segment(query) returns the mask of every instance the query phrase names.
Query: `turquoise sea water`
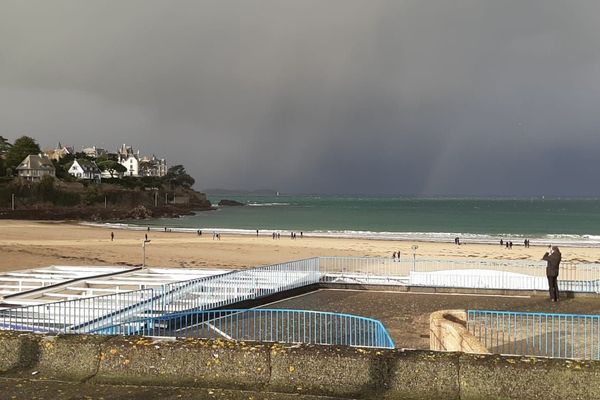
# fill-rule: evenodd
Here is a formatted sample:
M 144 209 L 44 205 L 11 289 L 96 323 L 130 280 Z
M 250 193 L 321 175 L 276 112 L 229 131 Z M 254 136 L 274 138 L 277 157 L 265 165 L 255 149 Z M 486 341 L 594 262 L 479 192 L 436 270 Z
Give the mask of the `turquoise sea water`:
M 475 242 L 495 242 L 501 238 L 509 238 L 517 241 L 527 238 L 555 243 L 568 242 L 574 245 L 600 245 L 600 199 L 458 199 L 436 198 L 387 198 L 294 196 L 259 197 L 228 196 L 228 198 L 245 203 L 246 207 L 226 207 L 176 219 L 158 219 L 143 222 L 143 226 L 168 227 L 173 229 L 230 232 L 254 234 L 257 228 L 263 235 L 276 231 L 286 232 L 295 231 L 310 235 L 348 237 L 415 239 L 441 241 L 451 240 L 456 236 Z M 215 205 L 220 198 L 209 198 Z

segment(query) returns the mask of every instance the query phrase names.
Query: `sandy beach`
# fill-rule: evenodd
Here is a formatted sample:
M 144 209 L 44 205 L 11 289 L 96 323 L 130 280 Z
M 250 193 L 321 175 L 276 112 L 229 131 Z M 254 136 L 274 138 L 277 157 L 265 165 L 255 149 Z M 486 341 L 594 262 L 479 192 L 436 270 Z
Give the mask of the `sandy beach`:
M 524 248 L 520 243 L 510 250 L 497 245 L 438 243 L 403 241 L 316 238 L 306 237 L 293 240 L 286 236 L 274 241 L 269 232 L 259 236 L 221 235 L 221 240 L 214 240 L 209 232 L 200 237 L 194 234 L 156 231 L 147 232 L 86 226 L 75 223 L 4 220 L 0 223 L 0 271 L 5 271 L 52 265 L 139 265 L 142 261 L 142 241 L 146 232 L 151 240 L 146 249 L 146 262 L 148 266 L 193 268 L 204 267 L 243 268 L 317 256 L 376 256 L 391 257 L 393 252 L 400 251 L 404 257 L 412 255 L 411 245 L 418 244 L 417 256 L 443 258 L 454 258 L 459 257 L 505 259 L 540 259 L 546 248 L 539 246 Z M 600 248 L 563 248 L 563 261 L 594 262 L 600 260 Z M 111 230 L 116 235 L 113 242 L 110 238 Z

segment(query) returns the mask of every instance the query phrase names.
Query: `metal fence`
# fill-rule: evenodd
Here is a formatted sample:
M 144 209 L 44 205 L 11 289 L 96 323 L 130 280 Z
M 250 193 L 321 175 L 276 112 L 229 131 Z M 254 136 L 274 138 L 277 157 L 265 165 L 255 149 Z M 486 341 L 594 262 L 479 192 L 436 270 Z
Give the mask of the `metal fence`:
M 397 260 L 390 258 L 348 257 L 320 257 L 321 280 L 328 282 L 362 283 L 440 287 L 454 287 L 484 289 L 502 289 L 547 290 L 548 286 L 545 271 L 546 265 L 545 261 L 529 260 L 459 259 L 428 259 L 408 256 Z M 582 263 L 562 263 L 560 268 L 559 289 L 568 291 L 600 293 L 600 264 Z
M 545 262 L 534 260 L 506 260 L 461 258 L 457 259 L 447 258 L 427 258 L 408 256 L 404 256 L 399 259 L 380 257 L 319 257 L 320 265 L 320 271 L 325 274 L 334 274 L 338 273 L 383 276 L 408 276 L 413 272 L 428 273 L 452 270 L 489 270 L 545 276 Z M 570 264 L 562 263 L 561 272 L 569 271 L 569 277 L 572 277 L 571 269 L 582 264 Z M 600 278 L 600 274 L 596 274 L 595 278 Z
M 406 259 L 396 260 L 397 259 L 378 257 L 319 257 L 319 262 L 320 272 L 325 275 L 332 274 L 344 274 L 348 276 L 355 275 L 365 275 L 385 277 L 402 276 L 408 276 L 413 267 L 412 257 L 410 260 Z
M 554 314 L 503 311 L 469 310 L 467 314 L 467 328 L 492 353 L 551 357 L 600 360 L 600 315 Z
M 319 264 L 319 258 L 312 258 L 294 261 L 232 272 L 217 276 L 188 281 L 173 283 L 164 286 L 164 294 L 161 299 L 160 314 L 172 313 L 200 309 L 205 310 L 224 306 L 245 300 L 259 298 L 283 291 L 318 283 L 320 279 Z
M 41 332 L 70 333 L 87 333 L 138 318 L 158 316 L 190 310 L 206 310 L 216 308 L 246 300 L 259 298 L 270 294 L 319 282 L 318 259 L 307 259 L 246 270 L 236 271 L 223 274 L 164 285 L 158 288 L 139 290 L 95 297 L 20 307 L 0 310 L 0 329 L 14 329 Z
M 90 332 L 85 326 L 92 326 L 97 321 L 104 321 L 108 324 L 115 324 L 138 315 L 140 311 L 151 308 L 157 297 L 155 289 L 145 289 L 108 295 L 65 301 L 10 308 L 0 310 L 0 329 L 57 333 L 80 332 Z
M 198 311 L 169 315 L 153 318 L 136 319 L 120 324 L 98 330 L 94 333 L 111 334 L 180 337 L 221 338 L 245 341 L 322 344 L 329 345 L 345 345 L 361 347 L 394 348 L 394 343 L 381 322 L 373 319 L 347 314 L 301 310 L 275 309 L 231 309 L 214 311 Z
M 241 301 L 260 298 L 271 294 L 320 282 L 338 282 L 445 287 L 546 290 L 545 263 L 541 261 L 473 259 L 426 259 L 408 256 L 400 259 L 369 257 L 320 257 L 231 272 L 219 275 L 166 284 L 161 287 L 53 303 L 46 303 L 17 308 L 0 309 L 0 329 L 16 329 L 45 332 L 90 332 L 136 319 L 151 318 L 193 310 L 208 310 L 234 304 Z M 600 292 L 600 266 L 596 264 L 576 264 L 562 263 L 559 279 L 559 289 L 583 292 Z

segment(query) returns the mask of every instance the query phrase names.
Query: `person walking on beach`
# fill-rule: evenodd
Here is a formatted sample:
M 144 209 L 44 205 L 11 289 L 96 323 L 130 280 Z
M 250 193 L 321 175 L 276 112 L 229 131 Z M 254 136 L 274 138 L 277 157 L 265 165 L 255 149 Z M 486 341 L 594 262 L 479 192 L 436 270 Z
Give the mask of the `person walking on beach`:
M 145 239 L 147 242 L 148 238 L 148 236 L 146 233 L 145 235 Z
M 500 246 L 502 247 L 504 243 L 502 238 L 501 240 L 500 238 Z
M 558 246 L 552 246 L 549 252 L 545 253 L 542 259 L 547 261 L 546 273 L 549 285 L 549 291 L 550 297 L 552 302 L 558 302 L 559 298 L 559 292 L 557 280 L 559 273 L 559 268 L 561 260 L 561 254 Z
M 111 231 L 110 238 L 111 236 L 111 241 L 115 240 L 114 239 L 114 232 Z
M 392 255 L 393 261 L 396 261 L 396 252 L 393 252 L 393 257 Z

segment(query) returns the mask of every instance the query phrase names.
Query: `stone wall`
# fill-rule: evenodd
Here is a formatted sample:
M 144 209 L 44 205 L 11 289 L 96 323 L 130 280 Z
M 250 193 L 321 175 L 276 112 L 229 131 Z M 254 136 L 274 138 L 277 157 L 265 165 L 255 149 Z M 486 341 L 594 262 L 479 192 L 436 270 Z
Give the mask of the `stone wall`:
M 44 381 L 49 379 L 90 384 L 111 384 L 238 389 L 275 393 L 290 393 L 360 399 L 464 399 L 473 400 L 540 399 L 600 399 L 600 362 L 585 362 L 525 357 L 507 357 L 431 351 L 363 349 L 338 346 L 289 345 L 191 339 L 161 340 L 139 337 L 72 335 L 47 336 L 25 333 L 2 331 L 0 335 L 0 376 L 33 379 Z
M 490 354 L 489 350 L 481 343 L 477 339 L 477 338 L 468 331 L 466 326 L 467 322 L 467 312 L 464 310 L 444 310 L 435 312 L 430 315 L 430 349 L 437 351 L 456 351 L 468 353 Z

